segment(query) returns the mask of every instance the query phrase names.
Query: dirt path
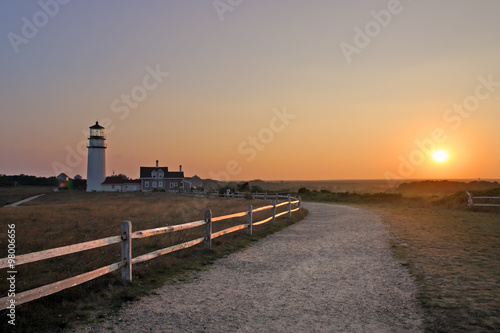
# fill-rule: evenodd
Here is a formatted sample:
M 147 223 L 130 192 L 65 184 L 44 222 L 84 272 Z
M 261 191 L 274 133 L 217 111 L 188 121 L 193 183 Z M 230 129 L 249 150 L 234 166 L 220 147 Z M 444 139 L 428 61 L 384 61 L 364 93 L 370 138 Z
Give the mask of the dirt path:
M 44 194 L 40 194 L 22 200 L 11 204 L 6 205 L 3 207 L 16 207 L 24 203 L 28 202 L 37 198 L 46 195 Z
M 158 295 L 153 295 L 128 305 L 115 317 L 109 318 L 103 323 L 86 327 L 82 331 L 93 332 L 331 332 L 421 332 L 423 328 L 420 313 L 416 305 L 414 285 L 407 272 L 391 255 L 387 242 L 388 236 L 379 218 L 371 212 L 349 207 L 323 204 L 307 203 L 310 214 L 305 220 L 260 241 L 250 248 L 217 261 L 208 271 L 198 273 L 193 282 L 167 285 L 158 290 Z

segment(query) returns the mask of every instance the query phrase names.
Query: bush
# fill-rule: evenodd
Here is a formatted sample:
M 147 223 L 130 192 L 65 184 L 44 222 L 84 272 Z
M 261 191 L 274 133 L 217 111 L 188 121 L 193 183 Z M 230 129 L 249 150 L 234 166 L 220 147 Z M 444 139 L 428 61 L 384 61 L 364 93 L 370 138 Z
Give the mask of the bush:
M 250 186 L 249 182 L 244 182 L 242 183 L 237 185 L 237 190 L 240 192 L 249 192 L 250 190 Z
M 303 187 L 301 187 L 300 189 L 299 187 L 298 194 L 304 194 L 308 192 L 310 192 L 307 188 Z
M 257 186 L 251 186 L 251 192 L 255 193 L 256 192 L 260 193 L 265 192 L 261 187 Z

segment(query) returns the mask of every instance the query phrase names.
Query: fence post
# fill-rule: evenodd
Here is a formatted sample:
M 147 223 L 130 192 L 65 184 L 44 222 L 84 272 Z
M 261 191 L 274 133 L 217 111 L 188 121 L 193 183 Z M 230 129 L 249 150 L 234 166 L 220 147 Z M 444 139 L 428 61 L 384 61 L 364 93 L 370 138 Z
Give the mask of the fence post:
M 267 200 L 267 190 L 265 193 L 264 200 Z
M 121 225 L 121 236 L 122 240 L 121 245 L 121 257 L 123 262 L 124 260 L 125 265 L 122 269 L 122 279 L 129 282 L 132 281 L 132 262 L 131 264 L 132 256 L 132 240 L 131 235 L 132 229 L 132 225 L 130 221 L 123 221 Z
M 276 216 L 276 207 L 277 201 L 275 200 L 273 200 L 273 207 L 271 211 L 272 217 L 271 224 L 273 225 L 275 224 Z
M 474 206 L 473 195 L 467 190 L 469 189 L 466 189 L 466 193 L 468 197 L 468 205 L 469 207 L 473 207 Z
M 207 249 L 211 249 L 212 243 L 212 214 L 211 210 L 206 210 L 205 213 L 205 219 L 204 219 L 206 223 L 205 228 L 205 233 L 204 248 Z
M 288 219 L 291 219 L 291 209 L 292 211 L 291 206 L 292 208 L 291 200 L 292 202 L 291 197 L 291 196 L 292 195 L 288 194 Z
M 247 207 L 247 225 L 248 223 L 247 230 L 247 235 L 252 235 L 253 227 L 253 208 L 251 204 L 248 204 Z
M 298 212 L 300 213 L 302 209 L 302 204 L 301 197 L 299 194 L 298 198 L 299 202 L 298 207 L 299 208 Z

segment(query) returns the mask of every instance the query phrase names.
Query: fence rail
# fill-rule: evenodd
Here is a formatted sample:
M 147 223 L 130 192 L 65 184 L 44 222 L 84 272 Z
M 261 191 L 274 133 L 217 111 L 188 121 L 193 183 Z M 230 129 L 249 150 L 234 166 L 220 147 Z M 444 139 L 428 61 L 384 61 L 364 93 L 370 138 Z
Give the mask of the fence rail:
M 285 197 L 283 196 L 273 195 L 273 204 L 253 209 L 252 205 L 248 205 L 246 211 L 213 218 L 210 209 L 205 212 L 206 219 L 177 225 L 132 232 L 132 223 L 128 221 L 122 221 L 120 235 L 77 244 L 16 256 L 15 261 L 16 266 L 97 248 L 121 242 L 121 255 L 122 261 L 76 276 L 50 284 L 16 294 L 14 299 L 16 306 L 44 297 L 89 281 L 122 268 L 122 279 L 126 281 L 132 281 L 132 265 L 151 260 L 160 256 L 204 243 L 204 248 L 209 250 L 212 246 L 211 240 L 246 228 L 248 236 L 252 234 L 253 227 L 270 222 L 274 224 L 277 218 L 286 215 L 290 218 L 292 213 L 301 210 L 301 197 L 294 198 L 289 195 Z M 139 239 L 193 228 L 205 226 L 203 237 L 155 251 L 132 258 L 132 239 Z M 247 216 L 246 223 L 231 227 L 212 234 L 212 223 Z M 271 210 L 271 216 L 260 221 L 253 222 L 253 213 L 266 211 Z M 11 297 L 2 297 L 0 301 L 0 310 L 6 309 L 10 304 Z M 0 269 L 9 267 L 8 258 L 1 258 L 0 263 Z M 288 205 L 287 210 L 276 214 L 277 208 Z M 287 201 L 280 203 L 274 198 L 286 198 Z M 297 207 L 292 209 L 292 204 Z
M 180 194 L 188 196 L 205 197 L 213 197 L 236 198 L 241 198 L 239 199 L 247 198 L 251 198 L 255 200 L 260 200 L 258 199 L 267 200 L 287 200 L 288 196 L 287 194 L 271 193 L 266 192 L 262 193 L 256 192 L 251 193 L 249 192 L 229 192 L 222 193 L 215 191 L 206 191 L 208 192 L 200 191 L 194 191 L 190 192 L 180 192 Z
M 478 199 L 487 199 L 500 200 L 500 197 L 482 196 L 474 196 L 467 190 L 466 189 L 466 193 L 468 197 L 468 206 L 471 207 L 475 207 L 479 206 L 486 207 L 500 207 L 500 204 L 478 203 L 473 200 Z

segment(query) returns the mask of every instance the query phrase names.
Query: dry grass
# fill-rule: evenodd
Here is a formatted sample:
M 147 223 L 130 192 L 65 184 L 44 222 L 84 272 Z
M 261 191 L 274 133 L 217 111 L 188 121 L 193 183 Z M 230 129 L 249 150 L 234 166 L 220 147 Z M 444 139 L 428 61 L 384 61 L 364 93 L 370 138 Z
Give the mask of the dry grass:
M 426 314 L 425 318 L 427 331 L 432 332 L 500 332 L 500 214 L 441 208 L 429 206 L 417 207 L 393 205 L 369 206 L 383 216 L 384 222 L 388 224 L 392 237 L 391 244 L 394 253 L 403 260 L 416 280 L 419 292 L 418 298 Z
M 22 200 L 29 197 L 44 193 L 53 193 L 53 187 L 33 187 L 0 187 L 0 207 L 9 204 Z
M 134 231 L 184 223 L 203 219 L 205 209 L 212 209 L 213 217 L 244 211 L 250 201 L 215 199 L 191 198 L 161 193 L 89 193 L 76 191 L 52 193 L 18 208 L 0 208 L 0 228 L 7 231 L 7 224 L 15 223 L 16 229 L 17 255 L 113 236 L 119 235 L 121 221 L 130 219 Z M 18 328 L 24 331 L 47 331 L 65 327 L 74 320 L 92 319 L 119 307 L 121 302 L 135 299 L 161 285 L 168 279 L 183 280 L 191 269 L 202 270 L 216 258 L 246 246 L 255 240 L 287 224 L 283 218 L 276 228 L 268 225 L 254 228 L 254 237 L 249 237 L 242 231 L 216 239 L 213 251 L 205 251 L 199 246 L 161 257 L 142 264 L 133 265 L 133 288 L 122 282 L 119 271 L 53 295 L 17 307 Z M 120 243 L 110 246 L 16 267 L 17 271 L 17 292 L 31 289 L 120 261 Z M 133 240 L 133 257 L 203 236 L 202 228 L 142 239 Z M 244 222 L 243 218 L 214 223 L 214 232 Z M 0 232 L 0 257 L 6 257 L 6 232 Z M 256 207 L 269 203 L 253 202 Z M 6 270 L 0 270 L 1 276 L 6 276 Z M 1 321 L 0 328 L 4 325 L 6 321 Z M 263 216 L 259 214 L 254 218 L 258 219 Z M 295 214 L 294 221 L 299 219 Z M 6 296 L 3 290 L 1 297 Z

